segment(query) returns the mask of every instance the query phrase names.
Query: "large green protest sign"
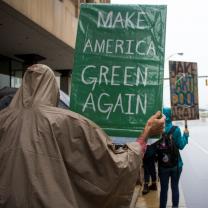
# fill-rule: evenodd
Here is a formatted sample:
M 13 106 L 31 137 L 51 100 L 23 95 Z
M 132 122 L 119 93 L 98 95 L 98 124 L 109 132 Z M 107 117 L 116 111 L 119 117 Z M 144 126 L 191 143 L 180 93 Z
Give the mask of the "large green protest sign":
M 170 84 L 171 105 L 172 111 L 172 119 L 175 120 L 188 120 L 199 119 L 199 115 L 198 94 L 198 84 L 197 67 L 197 63 L 193 62 L 169 61 Z
M 72 82 L 71 101 L 70 105 L 72 110 L 81 114 L 94 121 L 106 131 L 110 136 L 124 136 L 133 137 L 138 136 L 138 132 L 142 130 L 148 118 L 158 110 L 162 109 L 163 82 L 164 66 L 165 40 L 166 12 L 166 6 L 159 5 L 155 6 L 149 5 L 127 5 L 93 4 L 81 4 L 76 43 L 76 47 L 74 65 L 72 77 Z

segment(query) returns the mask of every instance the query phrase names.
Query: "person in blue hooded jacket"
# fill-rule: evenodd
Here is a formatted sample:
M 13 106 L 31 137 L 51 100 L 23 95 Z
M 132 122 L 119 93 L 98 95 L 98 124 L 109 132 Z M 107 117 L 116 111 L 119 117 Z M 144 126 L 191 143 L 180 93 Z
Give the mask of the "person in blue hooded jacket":
M 179 188 L 178 186 L 183 164 L 182 159 L 179 152 L 178 163 L 175 167 L 168 168 L 163 167 L 162 168 L 160 164 L 158 164 L 158 172 L 160 180 L 161 191 L 160 192 L 160 208 L 166 208 L 168 192 L 169 179 L 171 179 L 172 199 L 172 205 L 174 208 L 178 207 L 179 201 Z M 189 132 L 187 128 L 184 131 L 182 135 L 180 128 L 176 125 L 175 129 L 172 134 L 172 137 L 175 143 L 176 147 L 180 150 L 182 150 L 188 143 Z M 165 133 L 169 133 L 173 125 L 172 122 L 171 116 L 172 114 L 171 109 L 166 107 L 167 108 L 163 108 L 163 114 L 164 114 L 166 118 L 165 123 Z

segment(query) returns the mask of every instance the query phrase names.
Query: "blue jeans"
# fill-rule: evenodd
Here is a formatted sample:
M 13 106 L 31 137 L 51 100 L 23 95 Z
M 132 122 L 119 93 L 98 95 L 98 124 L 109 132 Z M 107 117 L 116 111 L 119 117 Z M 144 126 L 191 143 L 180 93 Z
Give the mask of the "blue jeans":
M 176 167 L 172 168 L 164 168 L 160 167 L 159 170 L 159 175 L 161 188 L 160 195 L 160 208 L 166 208 L 167 202 L 168 187 L 169 185 L 169 179 L 171 179 L 172 198 L 172 206 L 174 207 L 178 207 L 179 201 L 179 186 L 178 188 L 179 180 L 182 171 L 182 167 L 180 168 Z

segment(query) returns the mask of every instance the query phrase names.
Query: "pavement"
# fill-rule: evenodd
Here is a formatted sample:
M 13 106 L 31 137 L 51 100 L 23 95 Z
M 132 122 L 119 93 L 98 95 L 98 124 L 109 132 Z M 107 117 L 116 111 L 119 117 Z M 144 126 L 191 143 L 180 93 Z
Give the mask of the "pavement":
M 138 200 L 141 195 L 142 190 L 142 186 L 136 185 L 134 191 L 132 199 L 130 206 L 130 208 L 136 208 L 136 205 Z
M 134 195 L 135 195 L 137 194 L 137 198 L 134 199 L 135 196 L 133 196 L 132 201 L 133 203 L 134 201 L 134 206 L 130 207 L 131 208 L 159 208 L 159 203 L 160 187 L 159 183 L 157 184 L 158 190 L 156 191 L 151 191 L 145 195 L 142 195 L 142 187 L 140 186 L 136 186 Z M 187 208 L 186 205 L 184 196 L 182 188 L 180 183 L 179 182 L 180 197 L 179 208 Z M 168 200 L 167 204 L 167 208 L 172 208 L 171 198 L 171 189 L 169 184 Z

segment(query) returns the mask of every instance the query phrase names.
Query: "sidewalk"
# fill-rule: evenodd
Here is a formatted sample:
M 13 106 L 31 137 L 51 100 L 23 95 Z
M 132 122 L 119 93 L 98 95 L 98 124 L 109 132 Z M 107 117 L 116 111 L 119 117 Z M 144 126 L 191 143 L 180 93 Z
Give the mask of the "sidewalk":
M 146 195 L 142 195 L 142 189 L 140 188 L 137 189 L 140 190 L 140 194 L 139 192 L 138 197 L 134 208 L 159 208 L 159 202 L 160 186 L 158 182 L 158 191 L 151 191 L 147 194 Z M 179 207 L 182 208 L 186 208 L 186 205 L 183 192 L 180 184 L 179 183 L 180 196 L 180 200 Z M 167 208 L 171 208 L 172 207 L 171 198 L 171 189 L 169 184 L 168 200 L 167 207 Z

